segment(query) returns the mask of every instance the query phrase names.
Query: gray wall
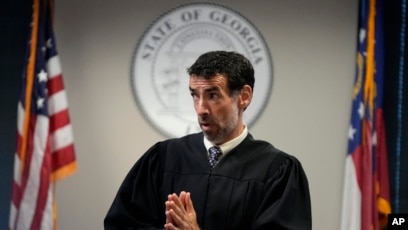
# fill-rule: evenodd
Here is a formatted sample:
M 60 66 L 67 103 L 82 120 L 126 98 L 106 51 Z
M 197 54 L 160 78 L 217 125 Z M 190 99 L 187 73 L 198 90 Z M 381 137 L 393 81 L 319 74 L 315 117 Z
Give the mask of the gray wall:
M 347 148 L 347 134 L 351 103 L 351 94 L 354 77 L 358 0 L 288 0 L 284 1 L 268 0 L 235 1 L 224 0 L 219 2 L 237 10 L 255 24 L 264 36 L 272 53 L 274 72 L 272 95 L 262 115 L 249 130 L 256 138 L 267 140 L 279 148 L 298 157 L 302 162 L 310 182 L 314 226 L 315 230 L 339 229 L 344 161 Z M 130 60 L 137 41 L 153 20 L 166 11 L 187 1 L 178 0 L 148 1 L 135 0 L 97 1 L 63 0 L 56 2 L 56 34 L 70 108 L 76 143 L 78 170 L 74 175 L 58 183 L 57 192 L 59 207 L 59 229 L 102 229 L 103 219 L 122 180 L 130 168 L 146 149 L 156 142 L 165 138 L 148 123 L 135 103 L 130 86 Z

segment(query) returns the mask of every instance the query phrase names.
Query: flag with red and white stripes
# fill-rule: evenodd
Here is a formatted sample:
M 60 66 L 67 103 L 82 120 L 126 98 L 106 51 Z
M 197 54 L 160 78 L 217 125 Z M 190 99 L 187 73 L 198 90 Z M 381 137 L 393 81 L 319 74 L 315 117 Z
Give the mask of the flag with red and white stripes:
M 348 150 L 345 163 L 345 169 L 341 221 L 341 230 L 377 230 L 386 228 L 388 215 L 391 211 L 389 190 L 388 163 L 386 143 L 385 126 L 383 115 L 384 49 L 383 0 L 360 0 L 359 11 L 359 31 L 358 36 L 355 81 L 352 97 L 352 106 L 350 123 L 348 135 Z
M 16 152 L 14 162 L 14 172 L 13 189 L 10 212 L 9 230 L 38 230 L 56 229 L 55 182 L 73 173 L 77 169 L 73 141 L 73 134 L 68 111 L 67 97 L 63 82 L 60 63 L 56 48 L 55 39 L 52 28 L 51 18 L 53 7 L 52 2 L 44 0 L 33 0 L 33 14 L 29 39 L 26 63 L 22 78 L 22 85 L 18 108 L 17 131 L 18 131 Z

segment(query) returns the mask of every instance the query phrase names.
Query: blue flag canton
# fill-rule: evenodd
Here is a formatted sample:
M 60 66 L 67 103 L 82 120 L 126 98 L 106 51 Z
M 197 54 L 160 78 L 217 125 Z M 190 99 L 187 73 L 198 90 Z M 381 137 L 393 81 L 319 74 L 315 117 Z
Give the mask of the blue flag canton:
M 30 109 L 32 114 L 48 116 L 48 93 L 47 84 L 50 77 L 47 68 L 47 63 L 50 58 L 57 55 L 56 46 L 54 42 L 55 41 L 50 18 L 50 15 L 45 13 L 45 11 L 49 12 L 43 5 L 40 9 L 39 20 L 36 49 L 35 51 L 34 70 L 33 82 L 31 96 L 32 96 L 31 101 Z M 25 102 L 27 91 L 27 67 L 24 71 L 23 80 L 23 85 L 22 83 L 23 90 L 21 91 L 20 100 L 23 106 L 25 106 Z M 33 41 L 33 37 L 31 37 L 28 46 L 30 46 Z M 29 53 L 27 57 L 28 64 L 31 60 L 29 60 Z M 34 29 L 33 27 L 30 29 Z
M 360 29 L 358 47 L 357 59 L 356 63 L 355 84 L 353 90 L 353 96 L 351 116 L 350 127 L 349 126 L 348 137 L 349 141 L 348 148 L 348 153 L 352 154 L 361 143 L 362 139 L 362 124 L 364 117 L 366 113 L 366 106 L 363 102 L 364 96 L 364 88 L 366 68 L 365 64 L 366 62 L 366 30 L 365 25 L 361 25 Z

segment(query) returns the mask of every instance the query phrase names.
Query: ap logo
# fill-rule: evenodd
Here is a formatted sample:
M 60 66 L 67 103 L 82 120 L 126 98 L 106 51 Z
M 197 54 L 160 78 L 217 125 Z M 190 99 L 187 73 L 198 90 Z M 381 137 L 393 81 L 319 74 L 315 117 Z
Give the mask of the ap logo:
M 388 217 L 388 230 L 408 230 L 408 214 L 389 214 Z

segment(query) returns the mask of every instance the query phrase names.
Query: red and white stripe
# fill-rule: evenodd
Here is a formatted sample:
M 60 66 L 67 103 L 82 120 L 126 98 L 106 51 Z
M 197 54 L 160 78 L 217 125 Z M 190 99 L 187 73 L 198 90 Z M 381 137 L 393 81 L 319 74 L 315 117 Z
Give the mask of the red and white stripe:
M 35 230 L 39 229 L 43 230 L 54 229 L 54 224 L 55 214 L 53 209 L 54 193 L 54 181 L 70 174 L 74 171 L 76 166 L 73 143 L 73 135 L 68 113 L 68 106 L 66 94 L 63 84 L 61 70 L 58 55 L 48 60 L 47 65 L 48 79 L 48 103 L 49 117 L 42 115 L 30 114 L 29 123 L 25 161 L 22 163 L 21 146 L 23 139 L 23 127 L 25 112 L 24 108 L 20 101 L 18 105 L 18 120 L 17 127 L 18 131 L 17 150 L 15 155 L 13 192 L 10 213 L 9 229 L 13 230 L 25 230 L 30 229 Z

